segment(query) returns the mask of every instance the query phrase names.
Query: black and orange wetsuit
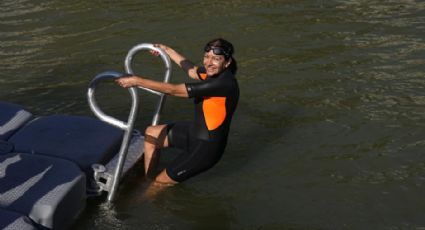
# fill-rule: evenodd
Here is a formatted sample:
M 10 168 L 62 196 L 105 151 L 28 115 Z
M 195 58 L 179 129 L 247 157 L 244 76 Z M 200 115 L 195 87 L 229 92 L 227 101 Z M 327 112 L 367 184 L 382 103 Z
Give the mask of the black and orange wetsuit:
M 176 181 L 181 182 L 210 168 L 218 162 L 224 151 L 227 141 L 231 120 L 239 98 L 239 89 L 237 81 L 234 75 L 231 71 L 226 69 L 220 74 L 215 76 L 207 77 L 204 68 L 198 68 L 198 76 L 201 81 L 194 83 L 186 83 L 186 88 L 190 98 L 194 98 L 195 108 L 194 122 L 179 122 L 168 125 L 168 137 L 170 147 L 176 147 L 185 151 L 180 155 L 167 167 L 166 171 L 169 177 Z

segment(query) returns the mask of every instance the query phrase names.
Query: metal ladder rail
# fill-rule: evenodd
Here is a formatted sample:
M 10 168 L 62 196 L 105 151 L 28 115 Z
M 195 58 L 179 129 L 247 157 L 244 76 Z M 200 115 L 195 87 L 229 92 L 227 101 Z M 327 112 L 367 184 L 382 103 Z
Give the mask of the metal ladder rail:
M 131 66 L 134 55 L 138 52 L 142 50 L 152 50 L 158 52 L 163 61 L 165 65 L 166 69 L 163 82 L 169 83 L 170 79 L 172 68 L 171 62 L 169 56 L 161 49 L 149 43 L 142 43 L 137 45 L 130 49 L 125 59 L 125 69 L 128 74 L 134 74 L 133 70 Z M 142 87 L 139 88 L 159 96 L 160 97 L 152 120 L 152 125 L 158 125 L 159 119 L 160 119 L 160 115 L 164 105 L 166 97 L 163 93 Z
M 87 94 L 90 107 L 94 114 L 101 120 L 123 130 L 124 130 L 124 134 L 121 146 L 118 155 L 118 164 L 115 170 L 111 183 L 106 183 L 109 187 L 104 190 L 109 191 L 108 198 L 108 202 L 113 200 L 118 187 L 121 175 L 122 170 L 125 160 L 135 121 L 137 116 L 139 100 L 138 96 L 137 89 L 133 87 L 128 89 L 131 95 L 132 100 L 132 104 L 128 119 L 126 123 L 115 118 L 105 114 L 98 106 L 94 96 L 96 87 L 99 82 L 106 79 L 113 78 L 118 78 L 124 75 L 118 72 L 112 71 L 107 71 L 99 74 L 90 82 L 88 92 Z M 98 167 L 97 170 L 94 168 L 95 174 L 95 178 L 97 177 L 96 173 L 102 165 L 95 165 L 94 167 Z
M 116 165 L 113 177 L 112 177 L 105 172 L 105 166 L 97 164 L 93 166 L 95 173 L 95 179 L 102 178 L 107 180 L 105 184 L 101 186 L 101 190 L 108 191 L 108 203 L 114 200 L 116 192 L 118 188 L 126 158 L 133 131 L 134 125 L 137 115 L 138 106 L 139 102 L 136 88 L 134 87 L 128 89 L 132 98 L 132 106 L 127 123 L 107 115 L 99 108 L 94 97 L 96 85 L 102 80 L 110 78 L 118 78 L 124 76 L 121 73 L 113 71 L 107 71 L 97 75 L 91 82 L 89 85 L 89 89 L 87 94 L 90 107 L 93 112 L 99 119 L 108 123 L 125 131 L 118 157 L 118 162 Z M 128 53 L 125 60 L 125 69 L 128 74 L 134 74 L 131 65 L 132 58 L 138 51 L 147 49 L 157 51 L 160 55 L 166 66 L 166 70 L 164 78 L 164 82 L 169 82 L 171 71 L 171 62 L 169 57 L 163 50 L 148 43 L 143 43 L 133 47 Z M 153 116 L 152 125 L 157 125 L 159 120 L 166 96 L 162 93 L 148 89 L 141 88 L 149 92 L 160 96 L 156 110 Z

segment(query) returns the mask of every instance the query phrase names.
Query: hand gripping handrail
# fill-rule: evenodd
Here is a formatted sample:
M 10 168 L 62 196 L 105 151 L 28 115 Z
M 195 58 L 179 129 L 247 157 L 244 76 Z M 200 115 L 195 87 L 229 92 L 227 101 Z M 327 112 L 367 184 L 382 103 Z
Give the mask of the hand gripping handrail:
M 110 190 L 108 196 L 108 202 L 113 200 L 119 184 L 123 167 L 126 157 L 133 130 L 134 125 L 137 115 L 139 101 L 138 96 L 137 89 L 134 87 L 128 89 L 131 95 L 132 100 L 132 104 L 130 112 L 127 123 L 123 122 L 105 114 L 98 106 L 95 99 L 94 95 L 96 86 L 100 81 L 111 78 L 115 79 L 124 75 L 120 73 L 113 71 L 107 71 L 99 74 L 90 82 L 88 92 L 88 97 L 90 108 L 99 119 L 108 123 L 125 131 L 121 146 L 119 153 L 118 163 L 114 173 L 113 179 Z
M 131 67 L 133 57 L 138 51 L 143 50 L 152 50 L 158 52 L 163 61 L 165 65 L 166 69 L 163 82 L 169 83 L 172 67 L 171 62 L 169 57 L 164 50 L 160 49 L 160 48 L 148 43 L 142 43 L 137 45 L 130 49 L 125 59 L 125 69 L 128 74 L 134 74 L 133 70 Z M 154 94 L 159 96 L 160 98 L 157 105 L 156 110 L 153 116 L 152 123 L 152 125 L 157 125 L 159 121 L 161 111 L 165 102 L 165 96 L 163 93 L 159 92 L 149 89 L 142 87 L 138 87 L 140 88 Z
M 87 93 L 89 105 L 93 113 L 101 120 L 123 130 L 129 129 L 129 123 L 125 123 L 115 118 L 105 114 L 99 107 L 96 101 L 94 96 L 95 92 L 95 88 L 100 81 L 108 79 L 116 79 L 126 75 L 115 71 L 105 71 L 95 76 L 89 85 L 89 88 Z M 139 101 L 137 89 L 134 87 L 128 89 L 131 95 L 132 99 L 132 108 L 130 112 L 129 120 L 135 118 L 137 114 L 138 105 Z

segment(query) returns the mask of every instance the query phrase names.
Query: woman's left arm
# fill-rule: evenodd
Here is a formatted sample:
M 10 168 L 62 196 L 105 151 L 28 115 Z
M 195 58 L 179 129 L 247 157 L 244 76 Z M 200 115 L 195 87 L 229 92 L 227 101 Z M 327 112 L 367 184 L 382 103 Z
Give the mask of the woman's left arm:
M 189 60 L 179 53 L 173 49 L 165 45 L 161 44 L 154 44 L 154 46 L 159 48 L 165 51 L 171 59 L 172 60 L 187 73 L 190 78 L 197 80 L 199 80 L 197 73 L 198 66 L 194 64 Z M 158 53 L 156 52 L 152 52 L 153 54 L 158 55 Z

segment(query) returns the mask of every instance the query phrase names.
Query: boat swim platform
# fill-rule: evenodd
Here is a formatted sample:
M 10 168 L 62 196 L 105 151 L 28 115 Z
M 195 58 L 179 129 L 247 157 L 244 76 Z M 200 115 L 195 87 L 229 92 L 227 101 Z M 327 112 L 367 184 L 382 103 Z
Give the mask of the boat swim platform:
M 22 106 L 0 101 L 0 229 L 65 229 L 69 228 L 85 207 L 87 197 L 107 193 L 107 201 L 112 202 L 116 194 L 121 180 L 127 173 L 143 157 L 144 138 L 139 131 L 134 129 L 134 124 L 137 117 L 139 102 L 137 88 L 133 87 L 128 89 L 132 100 L 129 116 L 126 122 L 121 121 L 104 113 L 98 106 L 95 99 L 95 90 L 98 83 L 107 79 L 115 79 L 130 74 L 134 74 L 131 68 L 132 58 L 139 50 L 152 50 L 158 52 L 164 63 L 166 68 L 163 82 L 169 82 L 171 71 L 171 62 L 169 56 L 162 50 L 152 44 L 143 43 L 135 46 L 130 49 L 125 59 L 125 73 L 106 71 L 96 75 L 89 85 L 87 93 L 88 103 L 96 118 L 80 116 L 66 115 L 35 116 Z M 140 88 L 159 97 L 151 125 L 157 125 L 166 98 L 165 94 L 145 88 Z
M 120 147 L 123 136 L 123 131 L 95 118 L 64 115 L 56 115 L 40 117 L 36 117 L 21 106 L 0 101 L 0 229 L 36 229 L 40 228 L 55 229 L 65 229 L 69 227 L 85 207 L 87 197 L 93 195 L 100 195 L 110 181 L 117 163 L 117 153 Z M 122 174 L 124 176 L 141 157 L 143 152 L 143 137 L 137 132 L 133 132 Z

